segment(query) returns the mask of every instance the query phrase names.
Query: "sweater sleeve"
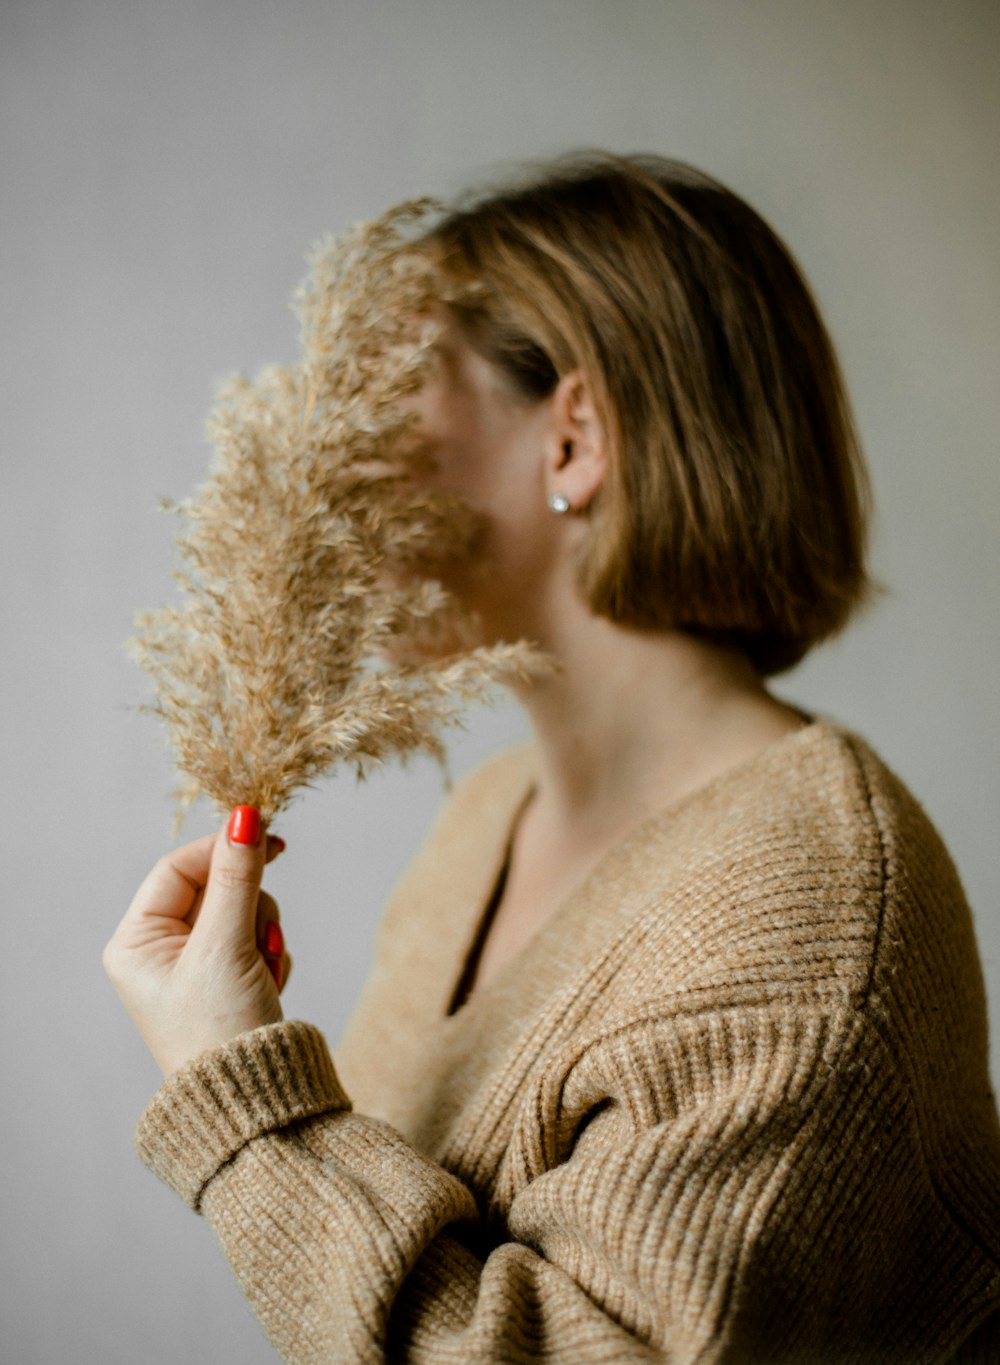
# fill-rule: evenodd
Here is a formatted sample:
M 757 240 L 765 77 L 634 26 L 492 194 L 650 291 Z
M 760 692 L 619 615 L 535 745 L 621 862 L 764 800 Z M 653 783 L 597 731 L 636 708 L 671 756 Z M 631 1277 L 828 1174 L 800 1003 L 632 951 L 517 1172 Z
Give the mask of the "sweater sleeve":
M 501 1181 L 505 1217 L 484 1222 L 470 1189 L 383 1123 L 352 1112 L 320 1033 L 309 1025 L 287 1021 L 250 1032 L 190 1063 L 162 1086 L 139 1123 L 136 1146 L 147 1165 L 208 1219 L 271 1343 L 293 1365 L 394 1360 L 462 1365 L 472 1362 L 713 1362 L 944 1359 L 970 1327 L 933 1296 L 941 1275 L 921 1272 L 940 1257 L 970 1271 L 975 1259 L 934 1200 L 900 1087 L 865 1050 L 866 1033 L 848 1022 L 766 1008 L 678 1019 L 634 1018 L 553 1060 L 520 1106 Z M 966 1316 L 990 1297 L 985 1279 L 962 1302 Z M 941 1350 L 928 1349 L 927 1324 L 933 1322 Z

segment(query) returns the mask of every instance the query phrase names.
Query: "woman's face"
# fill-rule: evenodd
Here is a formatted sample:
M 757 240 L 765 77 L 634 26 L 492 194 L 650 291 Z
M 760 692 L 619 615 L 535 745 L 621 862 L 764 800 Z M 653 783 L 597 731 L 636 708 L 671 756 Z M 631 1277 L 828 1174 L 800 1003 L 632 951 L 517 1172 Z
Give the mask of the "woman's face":
M 545 457 L 554 436 L 550 401 L 535 402 L 514 394 L 503 374 L 471 347 L 455 326 L 447 326 L 437 347 L 429 377 L 412 402 L 432 464 L 426 480 L 434 491 L 461 499 L 477 517 L 481 532 L 475 553 L 434 567 L 434 573 L 471 608 L 478 612 L 490 637 L 516 638 L 530 630 L 531 611 L 544 589 L 556 550 L 552 513 L 546 502 Z

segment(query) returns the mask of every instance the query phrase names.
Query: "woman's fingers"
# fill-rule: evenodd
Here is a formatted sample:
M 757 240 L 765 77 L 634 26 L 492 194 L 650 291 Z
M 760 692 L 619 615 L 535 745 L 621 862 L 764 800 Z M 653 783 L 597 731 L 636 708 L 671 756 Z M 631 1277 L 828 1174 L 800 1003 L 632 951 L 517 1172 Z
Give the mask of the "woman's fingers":
M 290 959 L 284 949 L 284 940 L 280 925 L 280 910 L 273 898 L 263 891 L 258 898 L 257 915 L 257 943 L 279 992 L 284 988 L 290 969 Z M 266 862 L 270 862 L 286 849 L 285 841 L 278 836 L 268 836 Z
M 265 855 L 265 865 L 273 861 L 286 848 L 285 841 L 278 836 L 268 835 L 266 840 Z M 188 925 L 192 927 L 199 913 L 204 892 L 204 888 L 202 888 L 195 900 L 190 913 L 186 917 Z M 261 891 L 258 901 L 258 924 L 261 918 L 260 901 L 265 898 L 274 908 L 277 915 L 277 907 L 275 902 Z M 210 837 L 214 844 L 214 835 Z
M 279 993 L 284 985 L 285 977 L 285 964 L 284 939 L 280 926 L 276 920 L 270 920 L 266 927 L 263 953 L 265 960 Z
M 265 863 L 282 851 L 282 840 L 264 838 L 258 811 L 238 807 L 235 816 L 219 834 L 192 841 L 162 858 L 143 883 L 104 952 L 104 966 L 141 1033 L 166 1074 L 205 1051 L 249 1030 L 282 1019 L 281 1008 L 273 982 L 283 985 L 284 959 L 276 903 L 259 890 Z
M 161 857 L 141 884 L 126 913 L 122 923 L 134 927 L 151 914 L 161 917 L 184 919 L 189 915 L 206 883 L 215 836 L 207 835 Z
M 280 991 L 287 977 L 287 970 L 285 964 L 284 939 L 280 924 L 280 910 L 274 899 L 262 891 L 258 899 L 256 927 L 256 940 L 258 949 L 263 956 L 276 985 Z
M 177 848 L 160 858 L 140 885 L 122 921 L 121 927 L 134 930 L 152 916 L 161 921 L 165 918 L 185 921 L 190 929 L 199 915 L 203 897 L 209 878 L 213 852 L 218 835 L 206 835 Z M 270 864 L 285 848 L 285 841 L 278 836 L 267 835 L 263 861 Z

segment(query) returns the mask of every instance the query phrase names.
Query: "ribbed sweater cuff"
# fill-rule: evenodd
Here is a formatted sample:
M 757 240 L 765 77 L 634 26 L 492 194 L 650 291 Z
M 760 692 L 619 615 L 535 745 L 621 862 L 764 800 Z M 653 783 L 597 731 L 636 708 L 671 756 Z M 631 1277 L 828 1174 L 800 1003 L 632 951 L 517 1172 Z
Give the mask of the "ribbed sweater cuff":
M 325 1039 L 317 1027 L 298 1021 L 284 1021 L 249 1031 L 187 1063 L 166 1080 L 143 1113 L 133 1139 L 141 1161 L 196 1211 L 203 1191 L 218 1169 L 254 1138 L 298 1120 L 326 1112 L 350 1109 L 350 1102 L 337 1077 Z

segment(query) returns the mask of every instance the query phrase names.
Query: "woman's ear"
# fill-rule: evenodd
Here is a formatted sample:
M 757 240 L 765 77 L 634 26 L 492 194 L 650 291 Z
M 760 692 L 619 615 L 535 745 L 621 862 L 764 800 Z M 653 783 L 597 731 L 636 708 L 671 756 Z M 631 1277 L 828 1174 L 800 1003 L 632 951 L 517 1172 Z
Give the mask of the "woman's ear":
M 601 487 L 605 477 L 607 452 L 605 435 L 582 372 L 575 370 L 563 376 L 550 397 L 552 424 L 546 455 L 546 494 L 550 502 L 554 499 L 566 499 L 569 511 L 583 512 Z

